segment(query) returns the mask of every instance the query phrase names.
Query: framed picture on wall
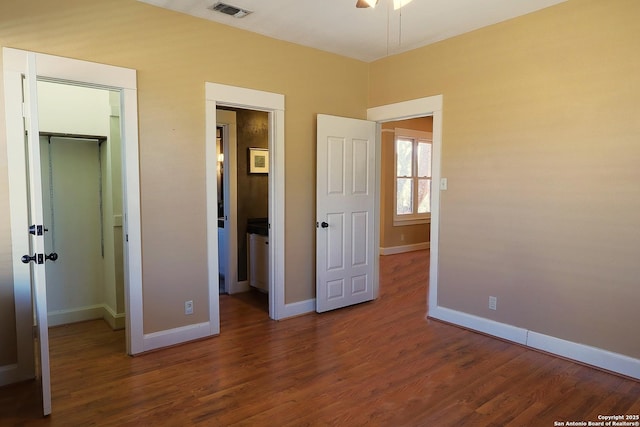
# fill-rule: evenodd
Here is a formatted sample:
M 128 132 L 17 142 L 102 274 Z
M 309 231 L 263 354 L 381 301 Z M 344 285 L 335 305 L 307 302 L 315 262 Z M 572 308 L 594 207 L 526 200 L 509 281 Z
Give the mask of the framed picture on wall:
M 249 148 L 249 173 L 269 173 L 269 153 L 268 149 L 260 148 Z

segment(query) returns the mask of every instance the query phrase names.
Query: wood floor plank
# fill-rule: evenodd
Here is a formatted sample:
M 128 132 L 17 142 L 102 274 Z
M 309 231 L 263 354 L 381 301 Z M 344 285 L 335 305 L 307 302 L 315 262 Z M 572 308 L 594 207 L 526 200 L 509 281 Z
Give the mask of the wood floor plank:
M 268 320 L 265 295 L 221 296 L 221 336 L 135 357 L 125 356 L 124 331 L 113 332 L 102 320 L 50 329 L 53 414 L 45 419 L 38 417 L 33 381 L 0 389 L 0 425 L 5 426 L 323 426 L 552 426 L 555 420 L 595 420 L 598 414 L 640 414 L 640 383 L 436 321 L 425 319 L 428 275 L 428 250 L 380 258 L 380 297 L 375 301 L 318 315 L 311 314 L 279 322 Z

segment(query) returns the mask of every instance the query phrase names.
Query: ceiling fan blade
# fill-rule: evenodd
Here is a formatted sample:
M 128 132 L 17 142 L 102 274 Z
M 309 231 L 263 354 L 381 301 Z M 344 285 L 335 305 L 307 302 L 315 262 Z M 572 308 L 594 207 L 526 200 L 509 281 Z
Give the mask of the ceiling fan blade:
M 364 8 L 375 7 L 375 6 L 378 2 L 378 0 L 357 0 L 356 7 L 359 8 Z

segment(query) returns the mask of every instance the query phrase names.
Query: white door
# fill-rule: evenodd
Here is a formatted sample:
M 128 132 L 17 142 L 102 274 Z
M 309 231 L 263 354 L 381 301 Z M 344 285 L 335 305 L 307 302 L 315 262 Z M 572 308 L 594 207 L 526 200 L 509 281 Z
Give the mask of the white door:
M 322 312 L 360 303 L 374 299 L 377 280 L 375 241 L 376 165 L 376 122 L 323 115 L 317 115 L 317 134 L 316 257 L 316 311 Z
M 36 366 L 36 376 L 41 384 L 43 415 L 51 414 L 51 402 L 49 356 L 46 287 L 46 262 L 50 255 L 45 253 L 45 234 L 47 230 L 44 223 L 43 206 L 39 133 L 37 103 L 36 74 L 36 66 L 35 55 L 31 54 L 28 58 L 27 72 L 24 80 L 25 86 L 24 94 L 25 106 L 25 127 L 27 132 L 26 161 L 27 176 L 29 193 L 27 199 L 28 206 L 29 228 L 23 231 L 30 234 L 29 253 L 22 256 L 21 261 L 25 264 L 24 268 L 30 268 L 35 328 L 36 332 L 35 344 L 37 361 Z

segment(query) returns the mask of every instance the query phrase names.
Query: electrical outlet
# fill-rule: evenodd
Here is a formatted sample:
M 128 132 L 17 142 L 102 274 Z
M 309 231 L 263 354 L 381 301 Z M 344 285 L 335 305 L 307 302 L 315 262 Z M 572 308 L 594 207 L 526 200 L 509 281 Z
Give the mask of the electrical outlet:
M 193 301 L 191 300 L 187 301 L 185 301 L 184 305 L 184 309 L 185 315 L 189 315 L 193 314 Z
M 497 310 L 497 297 L 493 296 L 489 296 L 489 309 L 493 310 Z
M 404 235 L 402 232 L 400 235 L 400 240 L 403 241 L 404 241 Z

